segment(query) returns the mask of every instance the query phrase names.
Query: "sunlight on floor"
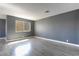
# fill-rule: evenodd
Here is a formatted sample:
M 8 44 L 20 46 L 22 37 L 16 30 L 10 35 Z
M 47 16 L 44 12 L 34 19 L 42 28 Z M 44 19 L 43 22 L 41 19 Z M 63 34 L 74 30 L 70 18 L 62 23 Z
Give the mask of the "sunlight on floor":
M 31 43 L 29 43 L 19 46 L 16 47 L 14 53 L 15 56 L 23 56 L 29 54 L 29 53 L 31 49 Z
M 22 42 L 28 41 L 30 39 L 26 39 L 18 41 L 8 43 L 7 45 L 10 45 Z

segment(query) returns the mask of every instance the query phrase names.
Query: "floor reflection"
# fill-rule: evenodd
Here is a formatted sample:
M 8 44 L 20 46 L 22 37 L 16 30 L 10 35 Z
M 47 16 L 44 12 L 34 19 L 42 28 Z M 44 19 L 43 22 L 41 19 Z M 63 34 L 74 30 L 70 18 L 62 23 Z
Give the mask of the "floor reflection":
M 28 55 L 31 49 L 31 43 L 26 43 L 28 44 L 24 44 L 16 47 L 14 51 L 14 55 L 17 56 L 21 56 Z

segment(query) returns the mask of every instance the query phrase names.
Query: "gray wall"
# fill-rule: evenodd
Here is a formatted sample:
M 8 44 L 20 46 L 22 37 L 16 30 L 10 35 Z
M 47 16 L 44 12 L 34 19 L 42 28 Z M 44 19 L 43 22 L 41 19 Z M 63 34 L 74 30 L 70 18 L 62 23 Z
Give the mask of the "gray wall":
M 29 20 L 16 17 L 12 16 L 9 16 L 8 14 L 7 19 L 7 36 L 8 40 L 12 40 L 20 37 L 27 36 L 33 36 L 34 34 L 34 21 Z M 31 22 L 31 32 L 15 32 L 15 20 L 21 20 L 27 22 Z
M 45 18 L 35 22 L 35 35 L 38 36 L 47 38 L 57 40 L 66 42 L 68 39 L 69 43 L 79 44 L 79 10 L 74 10 L 76 11 L 73 11 L 61 14 L 49 17 Z
M 75 25 L 76 29 L 76 37 L 78 45 L 79 43 L 79 11 L 78 9 L 77 13 L 76 17 L 77 15 L 76 23 L 76 27 Z
M 3 37 L 5 37 L 6 36 L 5 27 L 6 22 L 5 19 L 0 19 L 0 38 Z

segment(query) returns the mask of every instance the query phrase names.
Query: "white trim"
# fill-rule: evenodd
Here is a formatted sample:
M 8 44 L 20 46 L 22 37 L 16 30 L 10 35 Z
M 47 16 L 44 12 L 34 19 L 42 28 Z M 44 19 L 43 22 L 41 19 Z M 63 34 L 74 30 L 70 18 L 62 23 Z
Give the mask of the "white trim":
M 64 42 L 55 40 L 54 39 L 50 39 L 42 37 L 35 36 L 33 37 L 40 38 L 41 39 L 50 41 L 58 43 L 64 44 L 77 47 L 79 48 L 79 45 L 71 43 Z

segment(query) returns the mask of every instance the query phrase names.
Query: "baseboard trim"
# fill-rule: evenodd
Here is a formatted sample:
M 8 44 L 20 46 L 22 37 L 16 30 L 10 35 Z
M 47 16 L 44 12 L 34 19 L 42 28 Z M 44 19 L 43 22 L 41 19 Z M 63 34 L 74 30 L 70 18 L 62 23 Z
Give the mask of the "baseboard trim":
M 34 36 L 35 37 L 41 39 L 50 41 L 58 43 L 64 44 L 77 47 L 79 48 L 79 45 L 71 43 L 64 42 L 55 40 L 54 39 L 50 39 L 42 37 Z

